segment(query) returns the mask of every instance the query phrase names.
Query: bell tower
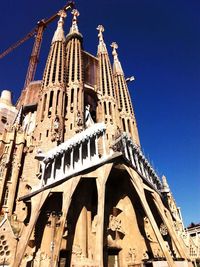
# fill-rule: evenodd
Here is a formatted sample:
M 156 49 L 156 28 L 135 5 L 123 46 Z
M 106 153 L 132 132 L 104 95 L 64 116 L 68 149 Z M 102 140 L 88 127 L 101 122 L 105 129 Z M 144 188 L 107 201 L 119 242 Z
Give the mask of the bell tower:
M 97 56 L 99 60 L 99 90 L 101 95 L 99 103 L 99 114 L 97 114 L 97 121 L 100 121 L 105 123 L 107 128 L 107 138 L 111 144 L 115 136 L 117 127 L 119 120 L 119 116 L 117 108 L 117 99 L 116 92 L 114 84 L 114 79 L 110 61 L 107 49 L 103 37 L 104 28 L 101 24 L 96 28 L 99 32 L 98 36 L 99 38 L 99 42 Z
M 65 58 L 65 37 L 63 28 L 64 22 L 64 18 L 66 17 L 66 13 L 63 10 L 59 12 L 60 18 L 58 22 L 58 25 L 53 37 L 43 77 L 43 82 L 38 105 L 37 119 L 37 123 L 35 133 L 35 139 L 38 145 L 42 148 L 46 149 L 55 146 L 59 143 L 63 141 L 63 135 L 64 129 L 63 124 L 65 112 L 64 107 L 65 107 L 66 95 L 65 81 L 66 77 Z
M 73 136 L 73 134 L 80 131 L 83 127 L 84 105 L 83 89 L 82 60 L 82 36 L 78 29 L 77 20 L 79 14 L 78 10 L 73 9 L 72 13 L 73 17 L 72 21 L 72 25 L 70 29 L 69 33 L 66 37 L 66 74 L 67 98 L 67 102 L 66 109 L 67 111 L 65 127 L 66 127 L 65 139 Z
M 117 91 L 118 106 L 120 114 L 120 129 L 121 129 L 129 135 L 136 144 L 140 146 L 140 144 L 137 126 L 135 117 L 128 88 L 127 84 L 121 64 L 118 58 L 118 55 L 116 50 L 118 47 L 117 43 L 114 42 L 110 45 L 113 49 L 112 54 L 114 58 L 113 69 L 115 84 Z

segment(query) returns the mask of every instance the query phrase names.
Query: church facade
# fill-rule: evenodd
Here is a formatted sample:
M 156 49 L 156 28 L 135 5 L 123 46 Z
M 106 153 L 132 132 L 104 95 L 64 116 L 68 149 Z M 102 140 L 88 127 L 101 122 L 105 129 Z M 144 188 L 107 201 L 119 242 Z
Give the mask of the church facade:
M 116 43 L 112 43 L 113 67 L 110 60 L 103 35 L 104 29 L 102 25 L 97 27 L 99 43 L 96 57 L 83 49 L 83 37 L 78 27 L 77 19 L 80 13 L 73 9 L 71 29 L 65 37 L 64 28 L 65 11 L 60 12 L 60 18 L 50 46 L 42 81 L 31 82 L 22 92 L 16 106 L 12 106 L 10 92 L 4 90 L 0 99 L 0 113 L 1 117 L 0 128 L 0 207 L 1 212 L 0 229 L 0 266 L 47 267 L 57 267 L 88 266 L 92 267 L 173 266 L 191 266 L 187 245 L 184 241 L 185 232 L 180 212 L 171 193 L 165 176 L 159 177 L 141 150 L 135 115 L 122 66 L 118 56 Z

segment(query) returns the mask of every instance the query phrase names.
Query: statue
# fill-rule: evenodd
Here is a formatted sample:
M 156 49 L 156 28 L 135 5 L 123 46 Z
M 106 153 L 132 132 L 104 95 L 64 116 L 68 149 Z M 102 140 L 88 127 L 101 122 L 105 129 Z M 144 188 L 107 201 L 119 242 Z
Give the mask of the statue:
M 86 128 L 88 128 L 94 124 L 94 122 L 91 116 L 90 111 L 90 105 L 88 104 L 85 108 L 85 124 Z

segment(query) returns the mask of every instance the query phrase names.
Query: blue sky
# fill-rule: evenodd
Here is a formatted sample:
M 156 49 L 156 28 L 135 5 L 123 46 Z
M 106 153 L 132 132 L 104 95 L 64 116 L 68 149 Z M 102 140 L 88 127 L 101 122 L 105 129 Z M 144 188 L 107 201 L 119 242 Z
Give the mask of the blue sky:
M 142 147 L 156 169 L 160 175 L 165 174 L 177 203 L 181 208 L 186 227 L 191 222 L 200 222 L 200 144 L 199 140 L 200 132 L 200 114 L 199 110 L 200 96 L 200 18 L 199 14 L 200 6 L 200 0 L 128 0 L 124 1 L 116 0 L 103 0 L 99 1 L 89 0 L 76 0 L 77 8 L 80 12 L 79 23 L 79 28 L 84 37 L 84 49 L 95 55 L 97 50 L 97 34 L 96 27 L 101 23 L 105 28 L 104 38 L 110 53 L 111 51 L 109 46 L 114 40 L 119 44 L 118 54 L 127 77 L 134 75 L 137 80 L 129 86 L 136 115 Z M 1 2 L 0 19 L 0 52 L 21 38 L 35 26 L 38 20 L 51 16 L 66 3 L 62 0 L 36 0 L 32 1 L 18 0 L 19 1 L 9 0 Z M 33 39 L 31 39 L 0 61 L 0 90 L 11 89 L 14 93 L 14 102 L 18 97 L 23 85 L 29 58 L 32 49 Z M 41 79 L 53 32 L 57 22 L 53 22 L 45 31 L 40 60 L 35 79 Z M 71 21 L 70 13 L 66 20 L 65 29 L 67 34 Z

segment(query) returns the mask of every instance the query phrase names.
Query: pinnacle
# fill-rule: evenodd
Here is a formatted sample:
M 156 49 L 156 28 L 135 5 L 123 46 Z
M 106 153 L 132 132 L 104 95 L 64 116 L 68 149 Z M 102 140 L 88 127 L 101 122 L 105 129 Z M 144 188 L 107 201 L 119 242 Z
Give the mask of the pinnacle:
M 118 55 L 116 49 L 118 49 L 118 44 L 116 42 L 112 42 L 112 44 L 110 45 L 113 49 L 112 54 L 114 58 L 113 68 L 114 72 L 114 73 L 119 74 L 123 74 L 123 72 L 120 61 L 119 62 Z
M 75 34 L 81 35 L 78 28 L 78 17 L 80 14 L 78 10 L 77 9 L 73 9 L 71 13 L 73 16 L 72 21 L 72 25 L 71 27 L 68 35 Z
M 98 50 L 98 54 L 101 53 L 107 53 L 107 50 L 106 45 L 103 38 L 104 27 L 102 25 L 98 25 L 98 27 L 96 29 L 100 32 L 98 33 L 99 41 Z
M 61 12 L 60 10 L 58 14 L 60 17 L 60 19 L 59 19 L 57 28 L 55 32 L 52 40 L 52 45 L 55 42 L 60 41 L 65 42 L 65 36 L 63 28 L 64 22 L 64 18 L 67 16 L 65 11 L 61 10 Z

